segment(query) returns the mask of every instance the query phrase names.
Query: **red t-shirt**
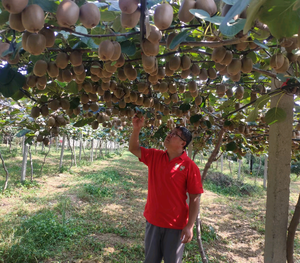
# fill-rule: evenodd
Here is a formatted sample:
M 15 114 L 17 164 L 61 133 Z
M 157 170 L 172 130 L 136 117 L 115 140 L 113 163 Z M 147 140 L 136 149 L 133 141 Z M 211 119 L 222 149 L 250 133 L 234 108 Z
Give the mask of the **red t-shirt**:
M 139 160 L 148 166 L 148 191 L 147 202 L 145 208 L 144 215 L 148 222 L 156 226 L 175 229 L 183 229 L 186 225 L 188 221 L 188 213 L 189 209 L 186 200 L 186 192 L 193 194 L 199 194 L 203 193 L 203 189 L 201 181 L 201 177 L 199 169 L 195 163 L 189 158 L 185 152 L 180 156 L 170 161 L 167 152 L 165 151 L 154 149 L 147 149 L 141 146 L 141 157 Z

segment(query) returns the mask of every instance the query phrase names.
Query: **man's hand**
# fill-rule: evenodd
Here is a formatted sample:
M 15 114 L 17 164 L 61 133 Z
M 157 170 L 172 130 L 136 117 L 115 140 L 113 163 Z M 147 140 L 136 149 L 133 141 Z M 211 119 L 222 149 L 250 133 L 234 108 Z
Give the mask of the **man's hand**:
M 135 114 L 132 120 L 133 127 L 134 129 L 138 129 L 140 130 L 144 125 L 144 118 L 142 115 L 140 118 L 136 115 L 138 114 Z
M 186 225 L 183 229 L 181 235 L 182 244 L 183 243 L 188 243 L 192 240 L 193 236 L 193 226 Z

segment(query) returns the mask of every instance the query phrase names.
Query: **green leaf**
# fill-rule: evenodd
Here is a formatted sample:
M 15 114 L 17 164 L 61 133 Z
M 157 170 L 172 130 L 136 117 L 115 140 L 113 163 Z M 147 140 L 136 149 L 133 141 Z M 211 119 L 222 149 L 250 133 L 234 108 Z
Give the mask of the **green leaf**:
M 223 0 L 223 2 L 229 5 L 233 5 L 239 0 Z
M 186 111 L 190 110 L 191 107 L 190 104 L 181 104 L 179 108 L 181 110 Z
M 32 131 L 29 129 L 24 129 L 20 131 L 14 136 L 18 137 L 22 137 L 28 133 Z
M 88 32 L 86 28 L 82 26 L 76 26 L 75 28 L 75 32 L 81 33 L 84 34 L 88 34 Z M 73 34 L 74 36 L 83 37 L 81 35 Z
M 270 99 L 269 95 L 265 94 L 267 95 L 264 95 L 257 99 L 255 103 L 256 107 L 259 107 L 257 108 L 261 109 L 267 104 Z
M 53 0 L 31 0 L 30 3 L 31 4 L 36 4 L 40 6 L 44 11 L 52 13 L 56 13 L 58 6 L 58 4 L 54 2 L 57 2 Z
M 78 94 L 78 87 L 76 82 L 74 81 L 70 82 L 65 88 L 65 90 L 69 93 Z
M 202 115 L 201 114 L 197 114 L 190 117 L 190 122 L 191 124 L 195 123 L 201 119 L 202 117 Z
M 92 123 L 90 122 L 94 121 L 94 118 L 91 118 L 87 119 L 83 119 L 79 121 L 72 125 L 75 127 L 82 127 L 86 125 L 87 124 Z
M 261 22 L 267 24 L 269 28 L 271 33 L 275 38 L 279 39 L 285 37 L 292 37 L 295 33 L 297 35 L 300 24 L 300 16 L 299 18 L 300 10 L 294 11 L 293 8 L 293 3 L 295 3 L 295 0 L 284 1 L 280 0 L 266 0 L 264 4 L 261 7 L 258 15 Z
M 226 151 L 233 151 L 237 148 L 236 143 L 232 141 L 233 142 L 229 142 L 227 145 L 226 143 Z
M 24 76 L 20 73 L 15 71 L 9 66 L 0 69 L 0 94 L 1 92 L 4 97 L 10 97 L 14 95 L 19 89 L 23 87 L 26 81 L 26 77 Z
M 5 10 L 6 11 L 2 11 L 0 15 L 0 25 L 2 25 L 6 24 L 9 19 L 9 12 Z
M 70 102 L 70 109 L 72 109 L 72 110 L 78 107 L 80 103 L 80 98 L 76 97 L 77 98 L 73 98 Z
M 112 27 L 115 32 L 119 32 L 122 28 L 120 16 L 119 14 L 114 21 Z
M 278 122 L 284 121 L 286 117 L 286 112 L 281 108 L 277 107 L 273 107 L 266 113 L 265 118 L 266 123 L 270 125 L 275 123 Z
M 255 109 L 251 111 L 251 112 L 248 116 L 245 121 L 248 122 L 255 122 L 256 118 L 257 119 L 258 114 L 258 110 L 256 107 Z
M 225 35 L 231 37 L 235 35 L 241 31 L 241 29 L 242 31 L 246 22 L 246 19 L 237 19 L 237 20 L 231 23 L 225 24 L 222 27 L 222 23 L 220 26 L 220 31 Z
M 201 9 L 189 9 L 190 13 L 196 16 L 196 17 L 212 23 L 218 25 L 220 25 L 224 19 L 224 17 L 216 16 L 211 17 L 207 12 Z
M 11 97 L 13 100 L 17 101 L 23 98 L 24 97 L 24 93 L 20 90 L 18 90 L 18 91 L 14 93 Z
M 168 48 L 173 49 L 178 45 L 186 40 L 186 38 L 190 32 L 189 30 L 186 30 L 179 33 L 179 34 L 174 37 L 170 44 L 170 47 Z
M 209 129 L 213 126 L 212 125 L 211 122 L 207 120 L 206 119 L 205 124 Z
M 104 22 L 110 22 L 115 20 L 119 12 L 111 11 L 105 10 L 107 11 L 101 11 L 101 21 Z
M 120 43 L 121 47 L 121 51 L 129 56 L 133 56 L 136 52 L 136 45 L 132 42 L 127 40 L 127 41 L 122 42 Z
M 262 43 L 256 39 L 253 41 L 256 45 L 257 45 L 265 49 L 269 49 L 270 48 L 266 45 Z

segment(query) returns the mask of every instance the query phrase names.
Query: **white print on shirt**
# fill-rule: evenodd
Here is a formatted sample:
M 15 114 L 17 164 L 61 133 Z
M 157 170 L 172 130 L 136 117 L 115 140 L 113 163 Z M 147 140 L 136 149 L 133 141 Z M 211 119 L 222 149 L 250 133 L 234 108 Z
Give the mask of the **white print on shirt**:
M 185 166 L 181 165 L 180 167 L 180 171 L 183 171 L 185 168 Z

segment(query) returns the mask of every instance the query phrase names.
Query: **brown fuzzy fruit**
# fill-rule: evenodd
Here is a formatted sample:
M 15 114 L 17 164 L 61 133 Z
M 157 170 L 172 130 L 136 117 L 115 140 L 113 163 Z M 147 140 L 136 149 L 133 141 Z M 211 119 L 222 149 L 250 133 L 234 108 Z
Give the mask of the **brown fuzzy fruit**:
M 189 12 L 190 9 L 194 9 L 196 4 L 196 1 L 194 0 L 184 0 L 181 4 L 180 8 L 179 9 L 178 16 L 179 20 L 185 23 L 187 23 L 191 21 L 194 17 L 194 15 Z
M 26 6 L 27 6 L 28 2 L 28 0 L 2 0 L 2 4 L 5 9 L 10 13 L 12 14 L 16 14 L 21 13 Z
M 60 99 L 60 104 L 62 108 L 62 109 L 67 110 L 70 108 L 70 102 L 66 99 Z
M 56 65 L 55 62 L 50 62 L 48 63 L 48 67 L 47 71 L 48 75 L 52 78 L 54 78 L 58 77 L 59 73 L 59 69 Z
M 112 42 L 113 41 L 108 40 L 104 40 L 104 41 L 100 43 L 98 50 L 98 55 L 101 60 L 106 61 L 110 60 L 114 53 L 114 46 Z
M 116 61 L 120 58 L 121 54 L 121 45 L 118 43 L 120 42 L 114 41 L 112 43 L 114 47 L 114 51 L 112 57 L 111 56 L 111 61 Z
M 154 12 L 154 23 L 157 28 L 161 30 L 165 30 L 165 29 L 169 28 L 172 23 L 173 19 L 173 9 L 171 5 L 167 3 L 165 3 L 156 7 L 155 11 Z
M 150 33 L 148 37 L 147 38 L 150 42 L 154 44 L 159 43 L 162 37 L 162 35 L 161 31 L 157 28 L 155 26 L 151 25 L 150 28 Z
M 228 66 L 227 69 L 227 71 L 230 75 L 234 75 L 238 74 L 241 70 L 241 60 L 238 58 L 234 58 Z
M 22 23 L 25 29 L 30 32 L 32 33 L 36 33 L 42 29 L 44 25 L 44 12 L 42 8 L 38 5 L 34 4 L 26 7 L 22 12 Z
M 22 46 L 25 51 L 28 51 L 27 44 L 27 39 L 28 37 L 31 33 L 27 31 L 23 33 L 22 38 Z
M 284 63 L 284 58 L 285 58 L 283 54 L 279 53 L 280 54 L 276 54 L 272 56 L 270 62 L 270 66 L 276 70 L 277 69 L 281 67 L 282 67 L 282 66 Z
M 57 67 L 61 69 L 65 69 L 67 66 L 69 61 L 69 57 L 67 53 L 63 52 L 59 52 L 57 55 L 56 59 L 56 63 Z
M 45 117 L 49 115 L 49 110 L 47 105 L 43 105 L 42 107 L 41 105 L 40 111 L 43 117 L 44 116 Z
M 57 99 L 53 99 L 48 105 L 48 106 L 51 110 L 55 111 L 60 107 L 60 103 Z
M 88 28 L 92 28 L 98 25 L 100 21 L 100 11 L 98 7 L 95 4 L 91 3 L 86 3 L 80 7 L 80 11 L 79 18 L 80 22 L 82 23 L 84 27 Z
M 39 34 L 32 34 L 28 36 L 26 45 L 29 53 L 33 55 L 39 55 L 43 52 L 46 47 L 46 39 L 43 35 Z
M 235 95 L 237 99 L 242 99 L 244 94 L 244 88 L 242 86 L 238 86 L 236 90 L 236 94 Z
M 215 15 L 217 11 L 217 7 L 215 1 L 213 0 L 196 0 L 195 10 L 196 9 L 201 9 L 205 11 L 211 16 Z
M 186 70 L 190 69 L 191 65 L 191 60 L 189 56 L 185 55 L 184 54 L 181 58 L 181 64 L 182 70 Z
M 140 19 L 141 12 L 138 8 L 134 13 L 130 14 L 127 14 L 122 12 L 121 15 L 120 19 L 121 21 L 121 26 L 124 28 L 134 28 L 138 23 Z
M 17 14 L 10 14 L 9 17 L 9 24 L 10 28 L 11 28 L 19 32 L 21 32 L 25 31 L 25 29 L 22 23 L 22 18 L 21 13 Z
M 47 72 L 48 65 L 46 61 L 42 60 L 38 60 L 35 64 L 33 69 L 33 73 L 37 76 L 40 77 L 44 76 Z
M 211 59 L 217 63 L 220 63 L 225 57 L 226 53 L 226 49 L 223 47 L 217 47 L 216 49 L 215 47 L 212 53 Z
M 80 66 L 82 63 L 82 53 L 79 51 L 75 51 L 71 52 L 71 53 L 69 57 L 70 61 L 73 66 Z
M 274 70 L 278 73 L 285 73 L 289 68 L 289 61 L 287 57 L 284 57 L 284 61 L 283 65 L 279 68 L 278 68 Z
M 170 70 L 174 70 L 175 71 L 179 69 L 181 65 L 181 58 L 178 56 L 174 56 L 170 59 L 169 63 L 169 66 Z
M 220 64 L 228 66 L 231 62 L 233 58 L 233 55 L 231 51 L 229 50 L 227 50 L 224 58 L 220 63 Z
M 202 80 L 207 80 L 208 76 L 207 70 L 204 68 L 203 67 L 200 71 L 199 75 L 199 79 Z
M 31 115 L 34 119 L 35 118 L 39 117 L 40 113 L 40 108 L 35 106 L 35 108 L 34 106 L 31 110 Z
M 150 40 L 144 39 L 141 46 L 143 51 L 146 56 L 156 56 L 159 52 L 159 44 L 154 44 L 149 41 Z
M 119 0 L 119 6 L 122 12 L 126 14 L 131 14 L 135 12 L 137 10 L 139 2 L 138 0 Z
M 253 67 L 253 63 L 252 59 L 248 57 L 244 57 L 241 61 L 242 65 L 241 67 L 241 71 L 244 73 L 250 73 L 252 71 Z
M 46 47 L 53 47 L 55 42 L 55 35 L 53 31 L 53 30 L 46 28 L 42 28 L 39 32 L 39 34 L 41 34 L 45 36 L 46 40 Z
M 60 4 L 57 9 L 56 16 L 58 24 L 62 27 L 70 27 L 74 25 L 75 25 L 79 18 L 79 14 L 80 10 L 76 3 L 72 1 L 68 0 L 63 0 Z

